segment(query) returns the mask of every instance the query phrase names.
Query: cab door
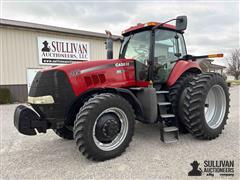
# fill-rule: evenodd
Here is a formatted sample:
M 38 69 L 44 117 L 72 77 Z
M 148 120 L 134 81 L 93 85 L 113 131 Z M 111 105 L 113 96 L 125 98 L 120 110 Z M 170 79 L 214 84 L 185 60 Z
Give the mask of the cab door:
M 154 56 L 154 66 L 153 71 L 154 81 L 157 82 L 164 83 L 166 82 L 171 71 L 174 65 L 176 60 L 181 58 L 186 55 L 186 50 L 183 35 L 174 31 L 160 29 L 155 31 L 155 35 Z

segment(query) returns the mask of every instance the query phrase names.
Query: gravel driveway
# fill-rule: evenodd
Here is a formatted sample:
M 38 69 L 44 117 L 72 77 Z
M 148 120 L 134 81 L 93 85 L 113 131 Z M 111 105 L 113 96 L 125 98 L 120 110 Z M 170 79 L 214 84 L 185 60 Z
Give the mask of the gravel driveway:
M 0 154 L 1 160 L 1 178 L 4 179 L 73 179 L 93 178 L 104 179 L 127 179 L 131 178 L 146 179 L 152 178 L 171 179 L 184 179 L 188 178 L 187 174 L 192 169 L 190 165 L 194 160 L 198 161 L 203 168 L 203 160 L 234 160 L 235 171 L 233 179 L 239 179 L 239 139 L 239 118 L 240 106 L 239 101 L 240 87 L 234 87 L 230 89 L 231 95 L 231 106 L 229 118 L 227 126 L 219 138 L 211 141 L 203 141 L 194 139 L 190 134 L 181 135 L 180 139 L 177 143 L 169 144 L 165 144 L 160 141 L 159 130 L 157 126 L 137 123 L 134 138 L 126 152 L 117 158 L 103 162 L 93 162 L 86 159 L 78 152 L 74 141 L 64 140 L 55 135 L 54 131 L 48 130 L 47 134 L 40 134 L 36 136 L 26 136 L 19 134 L 13 125 L 13 116 L 14 110 L 17 105 L 4 105 L 0 106 L 1 135 L 1 150 Z M 205 173 L 201 179 L 207 179 Z M 188 179 L 194 179 L 192 176 Z

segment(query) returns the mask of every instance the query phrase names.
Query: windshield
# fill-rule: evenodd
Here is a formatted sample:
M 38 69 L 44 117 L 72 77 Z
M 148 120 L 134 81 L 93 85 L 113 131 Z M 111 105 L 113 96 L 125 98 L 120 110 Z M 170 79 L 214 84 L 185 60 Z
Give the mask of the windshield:
M 123 43 L 122 42 L 121 54 L 121 58 L 126 58 L 134 59 L 142 63 L 147 64 L 147 62 L 149 58 L 150 40 L 150 36 L 151 32 L 149 31 L 145 31 L 141 32 L 131 35 L 125 37 Z

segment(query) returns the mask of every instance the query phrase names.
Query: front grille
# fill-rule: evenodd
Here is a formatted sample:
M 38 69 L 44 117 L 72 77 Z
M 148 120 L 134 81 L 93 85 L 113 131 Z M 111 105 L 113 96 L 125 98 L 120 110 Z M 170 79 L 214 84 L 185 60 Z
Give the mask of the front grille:
M 29 96 L 36 97 L 42 96 L 49 95 L 53 96 L 54 100 L 54 104 L 36 105 L 32 105 L 32 106 L 38 113 L 42 118 L 44 118 L 56 120 L 60 120 L 64 119 L 66 111 L 67 111 L 70 104 L 75 98 L 71 85 L 66 75 L 63 71 L 55 70 L 52 70 L 48 71 L 38 72 L 33 81 L 29 94 Z

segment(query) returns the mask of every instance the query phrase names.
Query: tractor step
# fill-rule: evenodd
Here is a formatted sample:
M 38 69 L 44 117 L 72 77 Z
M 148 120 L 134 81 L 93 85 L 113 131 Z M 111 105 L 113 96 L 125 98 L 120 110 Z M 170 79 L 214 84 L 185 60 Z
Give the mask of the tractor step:
M 172 118 L 176 116 L 173 114 L 161 114 L 161 116 L 160 114 L 161 118 Z
M 164 129 L 164 132 L 166 132 L 178 131 L 178 128 L 174 126 L 169 126 L 171 127 L 164 127 L 163 131 Z
M 165 143 L 173 143 L 178 141 L 179 139 L 179 129 L 175 126 L 172 126 L 168 127 L 163 127 L 163 128 L 160 132 L 160 136 L 162 141 Z
M 169 91 L 156 91 L 157 94 L 169 94 Z
M 178 124 L 171 108 L 172 103 L 167 101 L 169 100 L 168 97 L 169 91 L 165 90 L 156 91 L 158 98 L 158 113 L 160 128 L 160 139 L 165 143 L 173 143 L 178 141 L 179 137 L 179 133 Z
M 169 102 L 162 102 L 158 103 L 159 106 L 163 106 L 170 105 L 172 104 Z

